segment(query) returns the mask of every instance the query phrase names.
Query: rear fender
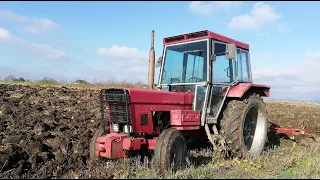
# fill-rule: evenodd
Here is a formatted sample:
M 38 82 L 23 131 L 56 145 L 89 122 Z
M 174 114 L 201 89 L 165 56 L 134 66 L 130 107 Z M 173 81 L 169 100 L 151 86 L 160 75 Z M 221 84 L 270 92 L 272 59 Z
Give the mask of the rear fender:
M 262 96 L 269 97 L 270 95 L 270 86 L 262 85 L 262 84 L 244 83 L 240 83 L 233 87 L 232 87 L 228 93 L 227 97 L 229 97 L 242 98 L 245 93 L 249 91 L 251 91 L 256 92 L 256 93 L 261 95 Z

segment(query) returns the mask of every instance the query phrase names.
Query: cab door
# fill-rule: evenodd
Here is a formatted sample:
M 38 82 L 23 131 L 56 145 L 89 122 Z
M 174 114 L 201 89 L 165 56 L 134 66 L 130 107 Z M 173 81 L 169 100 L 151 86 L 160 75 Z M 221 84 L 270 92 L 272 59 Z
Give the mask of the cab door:
M 211 73 L 211 85 L 208 104 L 207 109 L 207 114 L 206 123 L 217 123 L 221 109 L 222 109 L 224 102 L 232 84 L 237 80 L 237 62 L 235 58 L 230 60 L 225 57 L 226 44 L 218 41 L 212 41 L 212 54 L 214 59 L 210 61 Z

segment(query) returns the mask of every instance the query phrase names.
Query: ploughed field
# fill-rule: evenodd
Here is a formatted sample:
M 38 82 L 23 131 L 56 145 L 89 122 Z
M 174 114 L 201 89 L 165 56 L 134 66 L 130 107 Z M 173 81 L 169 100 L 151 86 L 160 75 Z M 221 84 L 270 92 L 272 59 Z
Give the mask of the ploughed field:
M 152 169 L 151 163 L 146 160 L 141 162 L 136 159 L 129 158 L 121 160 L 111 161 L 106 161 L 102 160 L 96 164 L 89 162 L 89 151 L 90 141 L 95 131 L 100 125 L 100 116 L 99 93 L 99 89 L 82 89 L 76 88 L 54 87 L 0 84 L 0 137 L 1 141 L 0 146 L 0 178 L 60 178 L 64 177 L 71 178 L 110 178 L 114 177 L 127 178 L 136 177 L 147 178 L 158 177 L 150 171 L 148 174 L 148 169 Z M 284 102 L 285 101 L 266 101 L 268 111 L 270 119 L 285 126 L 301 128 L 302 124 L 300 122 L 304 120 L 309 133 L 320 135 L 320 104 Z M 210 173 L 224 174 L 223 171 L 230 172 L 230 168 L 225 167 L 229 165 L 233 167 L 232 160 L 227 162 L 215 159 L 210 150 L 207 149 L 199 151 L 190 151 L 195 157 L 202 156 L 197 160 L 193 161 L 193 165 L 183 174 L 171 176 L 181 178 L 194 178 L 201 177 L 206 174 L 206 169 L 201 170 L 201 167 L 211 165 L 208 169 L 208 177 L 212 177 Z M 314 148 L 315 153 L 319 152 L 319 147 L 317 142 L 304 146 L 311 152 L 310 148 Z M 230 175 L 230 177 L 257 177 L 251 174 L 255 171 L 250 169 L 251 164 L 249 168 L 251 175 L 239 175 L 235 169 L 235 175 Z M 273 176 L 272 173 L 263 177 Z M 196 168 L 199 164 L 203 164 L 203 166 Z M 206 156 L 210 158 L 206 162 Z M 277 172 L 275 172 L 274 176 L 277 176 Z M 223 166 L 220 166 L 222 161 Z

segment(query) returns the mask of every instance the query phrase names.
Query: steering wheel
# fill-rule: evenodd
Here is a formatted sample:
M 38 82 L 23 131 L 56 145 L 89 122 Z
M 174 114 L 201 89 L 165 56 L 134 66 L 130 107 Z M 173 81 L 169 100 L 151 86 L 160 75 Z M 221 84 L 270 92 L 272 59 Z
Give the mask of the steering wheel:
M 190 83 L 192 79 L 196 79 L 195 83 L 196 82 L 201 82 L 203 80 L 197 77 L 191 77 L 189 80 Z

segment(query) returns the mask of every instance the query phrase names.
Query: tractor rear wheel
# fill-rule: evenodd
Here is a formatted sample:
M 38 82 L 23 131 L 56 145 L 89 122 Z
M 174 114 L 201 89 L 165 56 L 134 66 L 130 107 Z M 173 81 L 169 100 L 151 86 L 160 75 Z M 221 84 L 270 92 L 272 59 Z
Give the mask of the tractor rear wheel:
M 183 168 L 186 163 L 187 150 L 187 146 L 186 141 L 183 135 L 177 130 L 173 128 L 169 128 L 169 129 L 164 130 L 159 136 L 155 146 L 154 157 L 154 161 L 155 169 L 160 171 L 161 175 L 166 175 L 170 169 L 171 170 L 176 171 Z
M 222 134 L 225 138 L 231 150 L 232 155 L 236 157 L 241 158 L 260 155 L 264 148 L 267 139 L 268 123 L 266 106 L 265 105 L 262 98 L 258 94 L 253 94 L 248 98 L 242 101 L 238 100 L 233 100 L 229 101 L 223 113 L 223 117 L 221 121 L 221 130 Z
M 97 138 L 100 137 L 105 134 L 104 131 L 104 129 L 103 128 L 99 128 L 94 134 L 92 138 L 91 137 L 90 148 L 90 160 L 93 162 L 97 160 L 98 160 L 98 158 L 95 153 L 95 143 Z M 107 133 L 109 133 L 109 131 L 107 128 Z

